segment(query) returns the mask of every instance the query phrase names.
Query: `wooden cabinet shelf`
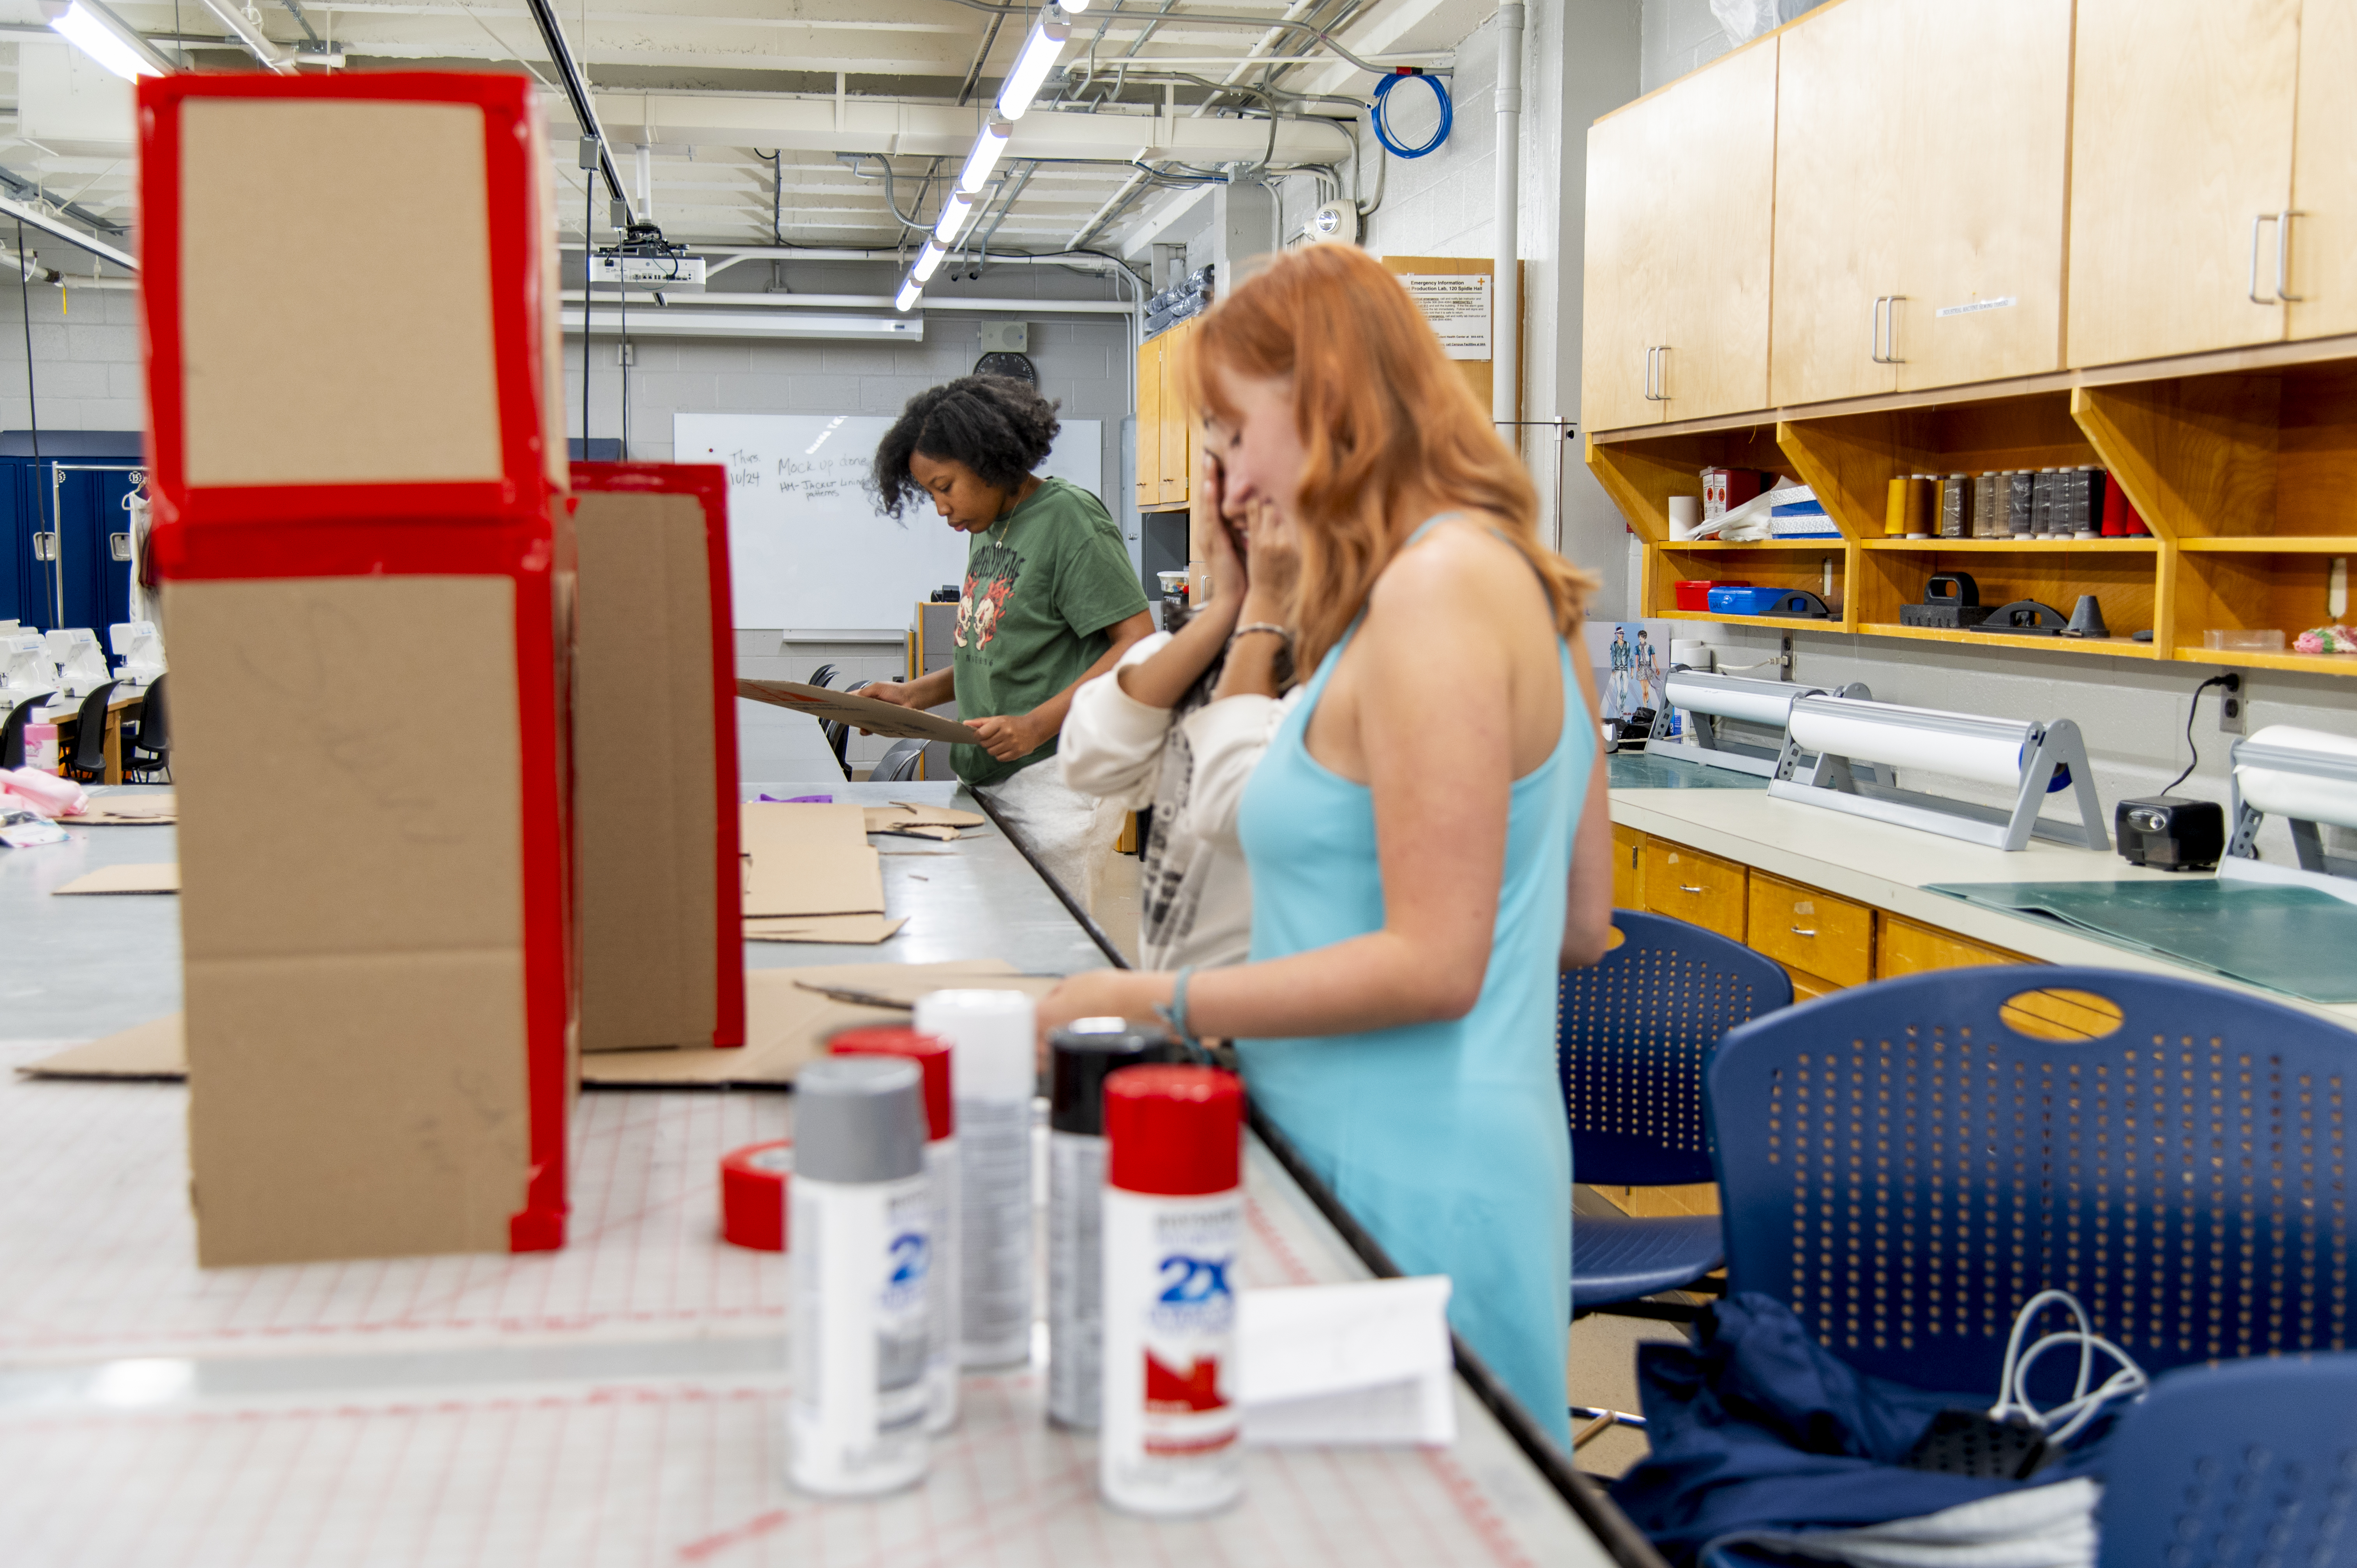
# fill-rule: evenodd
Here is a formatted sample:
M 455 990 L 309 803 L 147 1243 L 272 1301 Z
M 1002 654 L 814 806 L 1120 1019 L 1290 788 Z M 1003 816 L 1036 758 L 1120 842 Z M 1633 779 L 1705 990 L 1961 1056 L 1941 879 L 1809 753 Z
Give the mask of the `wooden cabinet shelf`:
M 2000 538 L 1975 539 L 1888 537 L 1861 540 L 1861 549 L 1872 552 L 2049 552 L 2090 551 L 2102 553 L 2154 553 L 2160 548 L 2159 542 L 2151 538 L 2092 538 L 2061 537 L 2024 539 Z
M 1856 628 L 1859 633 L 1905 639 L 1946 642 L 2000 648 L 2011 647 L 2031 651 L 2152 659 L 2158 655 L 2153 642 L 2136 642 L 2130 638 L 2090 639 L 1990 633 L 1969 629 L 1917 627 L 1890 623 L 1862 623 Z

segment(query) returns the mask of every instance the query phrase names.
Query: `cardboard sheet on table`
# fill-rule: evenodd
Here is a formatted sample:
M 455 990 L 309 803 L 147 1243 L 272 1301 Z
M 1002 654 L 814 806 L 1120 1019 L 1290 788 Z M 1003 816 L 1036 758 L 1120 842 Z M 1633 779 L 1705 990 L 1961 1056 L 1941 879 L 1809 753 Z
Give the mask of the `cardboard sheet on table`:
M 2050 918 L 2082 934 L 2133 950 L 2157 954 L 2250 983 L 2323 1004 L 2357 1002 L 2357 968 L 2347 956 L 2357 948 L 2357 908 L 2310 888 L 2249 885 L 2201 877 L 2165 881 L 2056 883 L 1976 883 L 1932 886 L 1929 890 L 1995 908 Z
M 83 813 L 60 820 L 65 825 L 173 825 L 178 820 L 176 795 L 168 791 L 156 794 L 127 795 L 91 795 Z
M 583 1060 L 581 1076 L 586 1088 L 662 1088 L 738 1085 L 775 1088 L 791 1083 L 801 1066 L 823 1052 L 826 1039 L 845 1029 L 860 1026 L 906 1024 L 909 1015 L 902 1011 L 838 1002 L 804 987 L 834 986 L 910 1002 L 925 992 L 953 988 L 1007 989 L 1041 996 L 1057 983 L 1054 977 L 1017 975 L 1002 960 L 978 960 L 926 964 L 853 964 L 748 971 L 748 1044 L 741 1049 L 689 1048 L 601 1053 Z
M 973 744 L 975 733 L 963 725 L 923 712 L 840 691 L 792 682 L 739 679 L 736 689 L 740 697 L 807 714 L 817 719 L 847 724 L 880 736 Z
M 186 1076 L 186 1051 L 182 1015 L 176 1013 L 17 1067 L 17 1072 L 28 1077 L 70 1079 L 109 1079 L 131 1080 L 183 1079 Z
M 793 917 L 885 913 L 879 860 L 866 841 L 862 808 L 848 804 L 747 803 L 740 806 L 740 848 L 744 855 L 743 915 L 748 918 Z
M 875 945 L 888 940 L 908 923 L 907 918 L 892 918 L 879 915 L 856 915 L 755 918 L 743 921 L 743 937 L 745 940 L 856 945 Z
M 122 865 L 99 868 L 51 889 L 56 896 L 165 894 L 178 894 L 180 889 L 178 863 L 137 865 Z
M 986 825 L 989 819 L 983 814 L 945 807 L 926 806 L 910 802 L 895 802 L 887 805 L 863 807 L 866 829 L 869 833 L 899 832 L 912 828 L 961 830 Z

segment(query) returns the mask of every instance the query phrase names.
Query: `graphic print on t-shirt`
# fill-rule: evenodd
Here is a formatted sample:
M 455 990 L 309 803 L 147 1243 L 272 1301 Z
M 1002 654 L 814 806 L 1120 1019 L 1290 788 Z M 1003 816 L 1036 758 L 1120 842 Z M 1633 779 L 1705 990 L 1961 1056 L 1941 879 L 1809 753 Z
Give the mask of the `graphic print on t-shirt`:
M 988 542 L 974 550 L 970 561 L 954 631 L 954 643 L 959 648 L 985 649 L 996 633 L 998 619 L 1022 570 L 1022 557 L 1007 544 Z

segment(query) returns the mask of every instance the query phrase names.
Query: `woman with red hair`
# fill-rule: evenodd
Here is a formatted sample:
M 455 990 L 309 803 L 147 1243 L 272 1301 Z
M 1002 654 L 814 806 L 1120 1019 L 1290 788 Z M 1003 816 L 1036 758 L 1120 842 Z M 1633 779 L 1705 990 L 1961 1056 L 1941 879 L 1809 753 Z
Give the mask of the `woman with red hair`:
M 1220 695 L 1275 690 L 1264 672 L 1284 641 L 1310 679 L 1277 723 L 1237 822 L 1254 890 L 1251 962 L 1197 973 L 1099 972 L 1069 979 L 1042 1003 L 1043 1027 L 1089 1015 L 1163 1013 L 1181 1033 L 1234 1038 L 1252 1094 L 1405 1271 L 1452 1276 L 1451 1322 L 1543 1426 L 1568 1447 L 1565 1366 L 1568 1313 L 1571 1155 L 1554 1058 L 1556 972 L 1600 958 L 1609 934 L 1609 828 L 1587 662 L 1575 634 L 1591 580 L 1537 542 L 1535 489 L 1396 279 L 1356 248 L 1308 246 L 1245 283 L 1205 317 L 1188 366 L 1228 509 L 1287 534 L 1300 561 L 1286 625 L 1239 626 Z M 1203 746 L 1222 745 L 1220 700 L 1190 720 Z

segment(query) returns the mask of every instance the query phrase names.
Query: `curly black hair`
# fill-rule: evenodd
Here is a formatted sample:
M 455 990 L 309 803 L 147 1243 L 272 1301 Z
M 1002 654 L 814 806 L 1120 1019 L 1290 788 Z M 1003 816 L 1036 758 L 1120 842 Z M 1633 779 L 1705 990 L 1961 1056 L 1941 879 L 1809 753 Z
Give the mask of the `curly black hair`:
M 924 495 L 909 470 L 910 457 L 920 451 L 931 459 L 963 463 L 993 488 L 1014 491 L 1046 457 L 1060 429 L 1058 407 L 1027 381 L 1003 376 L 970 375 L 931 389 L 912 398 L 877 449 L 871 483 L 883 512 L 898 518 L 907 503 Z

